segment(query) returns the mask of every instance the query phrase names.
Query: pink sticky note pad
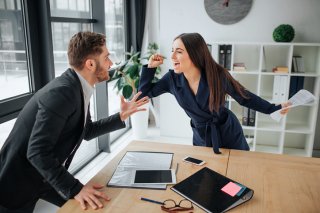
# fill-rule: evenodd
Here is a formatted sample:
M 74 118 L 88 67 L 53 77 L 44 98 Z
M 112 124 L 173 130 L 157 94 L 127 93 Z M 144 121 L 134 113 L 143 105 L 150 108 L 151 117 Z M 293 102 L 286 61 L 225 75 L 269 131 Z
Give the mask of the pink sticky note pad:
M 230 182 L 224 186 L 221 190 L 232 196 L 232 197 L 236 195 L 241 189 L 242 188 L 238 185 L 232 182 Z

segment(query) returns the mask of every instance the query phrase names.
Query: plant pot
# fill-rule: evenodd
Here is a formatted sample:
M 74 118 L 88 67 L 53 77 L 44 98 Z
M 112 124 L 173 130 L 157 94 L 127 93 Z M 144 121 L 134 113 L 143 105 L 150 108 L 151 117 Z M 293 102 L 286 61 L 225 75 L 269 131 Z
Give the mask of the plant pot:
M 144 105 L 141 107 L 148 109 L 145 111 L 137 112 L 130 116 L 131 120 L 132 127 L 133 133 L 133 139 L 142 139 L 147 137 L 148 124 L 149 114 L 149 103 Z

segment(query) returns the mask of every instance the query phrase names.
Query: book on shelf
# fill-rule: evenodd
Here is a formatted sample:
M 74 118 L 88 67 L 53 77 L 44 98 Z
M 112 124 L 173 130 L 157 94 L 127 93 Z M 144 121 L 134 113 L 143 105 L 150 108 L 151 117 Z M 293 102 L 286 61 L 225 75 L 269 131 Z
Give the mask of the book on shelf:
M 304 81 L 305 77 L 303 76 L 298 76 L 297 86 L 296 91 L 297 92 L 304 88 Z
M 289 70 L 287 66 L 277 66 L 275 67 L 271 70 L 275 73 L 288 73 Z
M 226 55 L 225 50 L 225 45 L 219 45 L 219 60 L 218 60 L 220 65 L 223 67 L 225 67 L 225 59 Z
M 292 61 L 292 72 L 298 72 L 297 64 L 296 61 L 296 57 L 298 56 L 293 56 Z
M 297 86 L 298 76 L 291 76 L 290 79 L 289 95 L 289 99 L 290 98 L 297 92 L 296 88 L 297 90 Z
M 277 75 L 275 76 L 274 77 L 273 89 L 272 98 L 273 102 L 277 103 L 281 103 L 285 101 L 287 88 L 288 76 L 285 76 Z
M 225 68 L 229 70 L 231 70 L 231 65 L 232 49 L 232 45 L 226 45 L 225 48 L 226 48 L 225 53 L 226 51 L 225 64 Z
M 234 63 L 233 66 L 233 71 L 246 71 L 246 67 L 244 63 L 240 62 L 238 63 Z
M 219 45 L 219 60 L 218 60 L 220 65 L 229 70 L 231 70 L 231 66 L 232 50 L 232 45 Z
M 290 79 L 289 97 L 290 98 L 299 91 L 304 88 L 304 76 L 291 76 Z
M 242 125 L 247 126 L 248 126 L 249 114 L 249 109 L 246 107 L 242 107 Z
M 256 111 L 252 109 L 249 109 L 249 112 L 248 115 L 249 113 L 248 126 L 255 126 L 256 116 Z
M 279 100 L 281 103 L 286 101 L 286 94 L 287 88 L 288 76 L 278 76 L 280 77 L 280 81 L 279 96 Z
M 256 116 L 256 111 L 252 109 L 246 108 L 248 107 L 242 107 L 242 125 L 245 126 L 255 126 Z
M 304 62 L 304 58 L 301 56 L 293 56 L 292 61 L 292 72 L 299 73 L 304 73 L 305 71 Z
M 233 67 L 233 71 L 246 71 L 246 68 L 244 67 Z
M 298 70 L 298 72 L 303 73 L 305 72 L 304 63 L 304 61 L 303 57 L 296 57 L 297 66 Z
M 280 88 L 279 90 L 280 84 L 280 76 L 274 76 L 273 88 L 272 97 L 273 102 L 278 102 L 279 98 L 279 92 Z

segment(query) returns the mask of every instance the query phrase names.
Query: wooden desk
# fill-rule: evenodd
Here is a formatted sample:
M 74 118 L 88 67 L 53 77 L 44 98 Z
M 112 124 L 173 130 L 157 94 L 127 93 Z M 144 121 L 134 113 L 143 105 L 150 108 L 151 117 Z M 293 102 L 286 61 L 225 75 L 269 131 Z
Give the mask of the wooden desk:
M 246 185 L 254 190 L 254 196 L 250 201 L 236 208 L 232 212 L 291 212 L 305 212 L 309 213 L 314 212 L 320 212 L 320 158 L 315 158 L 297 157 L 284 155 L 270 154 L 254 152 L 247 152 L 235 150 L 230 150 L 230 154 L 227 172 L 228 177 Z
M 188 155 L 204 160 L 208 163 L 204 165 L 226 176 L 229 154 L 229 150 L 223 149 L 219 150 L 223 153 L 219 155 L 214 154 L 212 148 L 190 146 L 188 145 L 180 145 L 160 143 L 135 141 L 131 143 L 121 152 L 89 182 L 105 184 L 109 181 L 119 162 L 127 150 L 128 151 L 149 151 L 170 152 L 174 152 L 172 167 L 174 170 L 179 162 L 179 169 L 177 175 L 177 182 L 178 182 L 186 178 L 202 168 L 202 167 L 182 162 L 182 159 Z M 122 188 L 106 187 L 104 191 L 112 200 L 108 202 L 104 202 L 104 209 L 94 210 L 90 208 L 84 212 L 76 200 L 69 200 L 63 207 L 59 209 L 58 213 L 86 212 L 87 213 L 93 212 L 97 213 L 104 212 L 120 213 L 143 212 L 147 213 L 152 212 L 162 212 L 160 206 L 160 205 L 140 200 L 141 197 L 144 197 L 160 201 L 163 201 L 170 198 L 179 201 L 184 198 L 171 190 L 169 185 L 166 190 L 137 189 L 129 188 Z M 195 208 L 193 212 L 204 212 L 196 206 L 194 206 Z
M 188 155 L 207 161 L 206 166 L 253 189 L 255 194 L 250 201 L 233 209 L 229 212 L 248 212 L 252 213 L 261 212 L 319 212 L 320 208 L 320 158 L 315 158 L 295 157 L 291 156 L 242 151 L 221 149 L 222 155 L 215 155 L 211 148 L 148 142 L 132 142 L 114 159 L 94 177 L 91 181 L 103 184 L 106 184 L 110 179 L 118 163 L 126 151 L 155 151 L 174 152 L 172 168 L 176 169 L 176 163 L 179 162 L 179 170 L 177 176 L 178 182 L 184 179 L 199 170 L 201 167 L 186 163 L 182 163 L 182 158 Z M 106 203 L 104 208 L 96 211 L 91 209 L 85 211 L 81 210 L 80 205 L 74 200 L 70 200 L 58 211 L 59 213 L 86 212 L 113 212 L 117 213 L 140 212 L 161 212 L 160 205 L 139 200 L 142 197 L 150 198 L 156 200 L 163 201 L 169 198 L 179 201 L 183 198 L 168 188 L 164 190 L 137 189 L 121 188 L 113 188 L 105 187 L 105 193 L 113 199 L 110 202 Z M 195 206 L 194 212 L 204 212 Z

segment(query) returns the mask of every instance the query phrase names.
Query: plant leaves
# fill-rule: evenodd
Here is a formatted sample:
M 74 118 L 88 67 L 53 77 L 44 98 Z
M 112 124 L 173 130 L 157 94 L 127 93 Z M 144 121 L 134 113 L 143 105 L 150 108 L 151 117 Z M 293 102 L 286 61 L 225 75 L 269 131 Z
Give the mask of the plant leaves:
M 118 90 L 118 83 L 119 85 L 118 81 L 119 83 L 119 78 L 114 85 L 113 87 L 113 91 L 116 87 Z
M 131 56 L 133 57 L 131 58 L 136 57 L 141 53 L 139 52 L 135 53 Z
M 139 65 L 137 64 L 135 64 L 129 68 L 127 72 L 129 75 L 131 79 L 135 79 L 135 78 L 139 77 Z
M 118 79 L 115 86 L 118 90 L 122 92 L 123 96 L 127 99 L 131 98 L 132 94 L 136 92 L 136 88 L 138 88 L 140 79 L 140 73 L 142 65 L 141 63 L 143 59 L 149 59 L 152 55 L 156 53 L 159 48 L 159 46 L 155 43 L 149 43 L 148 46 L 147 50 L 147 54 L 143 57 L 139 57 L 141 53 L 139 52 L 135 52 L 135 51 L 132 46 L 130 52 L 125 52 L 126 57 L 128 60 L 122 64 L 120 66 L 116 71 L 114 75 Z M 160 71 L 161 71 L 159 66 L 156 70 L 156 76 L 158 75 L 159 76 Z M 159 80 L 159 79 L 160 78 L 156 77 L 151 82 L 155 82 Z
M 125 77 L 121 77 L 119 80 L 118 87 L 119 92 L 126 84 L 125 79 Z
M 132 62 L 136 63 L 140 63 L 139 58 L 140 52 L 138 52 L 133 55 L 132 56 L 130 59 Z
M 122 90 L 122 95 L 123 93 L 124 98 L 129 99 L 131 97 L 133 90 L 133 88 L 129 85 L 125 85 Z

